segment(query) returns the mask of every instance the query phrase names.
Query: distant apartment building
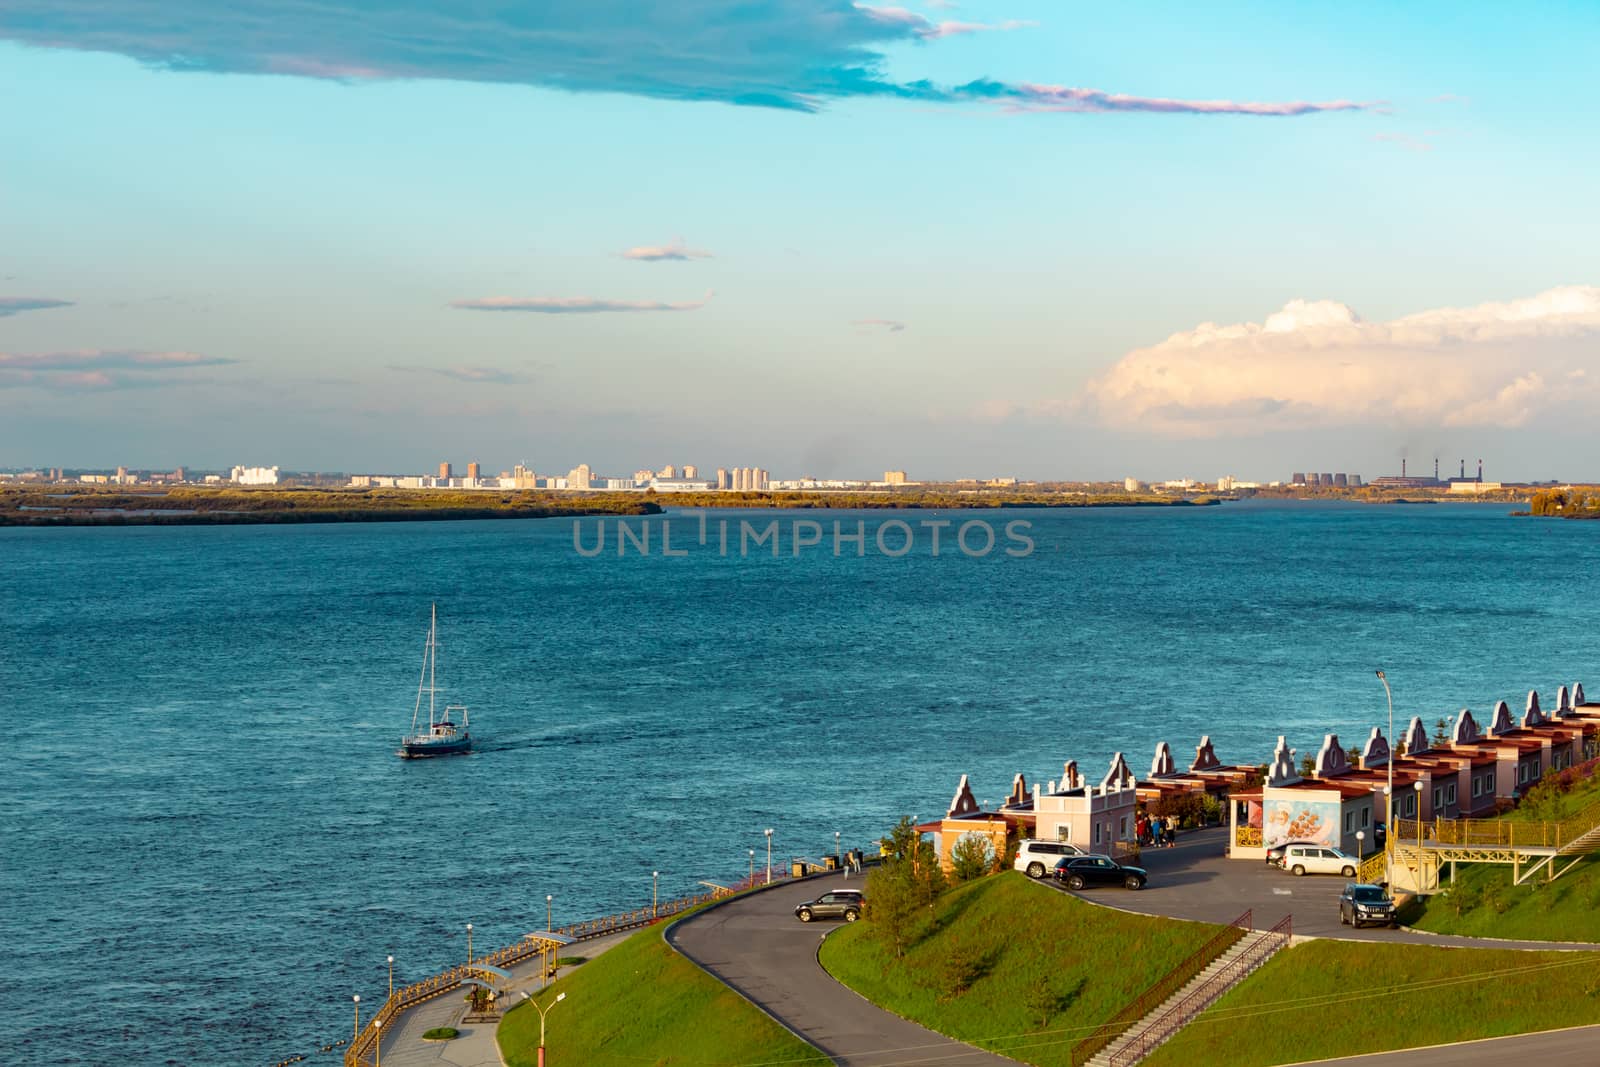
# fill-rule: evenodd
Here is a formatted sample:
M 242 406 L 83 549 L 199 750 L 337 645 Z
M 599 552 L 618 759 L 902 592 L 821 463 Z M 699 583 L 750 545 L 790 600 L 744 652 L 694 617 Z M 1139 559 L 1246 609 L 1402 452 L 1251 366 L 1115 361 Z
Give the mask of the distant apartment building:
M 1297 485 L 1302 485 L 1306 484 L 1306 474 L 1303 472 L 1293 472 L 1289 482 L 1290 486 Z
M 699 475 L 697 466 L 687 464 L 682 467 L 682 479 L 693 481 L 698 479 Z
M 655 478 L 655 471 L 648 469 L 638 469 L 633 474 L 633 481 L 638 485 L 646 484 Z
M 1217 491 L 1226 492 L 1231 491 L 1235 488 L 1237 480 L 1232 475 L 1218 477 L 1216 484 Z
M 668 464 L 656 472 L 653 477 L 664 479 L 676 479 L 678 475 L 676 467 L 672 464 Z
M 1133 493 L 1142 491 L 1146 486 L 1138 478 L 1126 477 L 1123 484 L 1126 492 Z
M 234 466 L 231 471 L 230 480 L 236 484 L 252 486 L 277 485 L 280 480 L 280 472 L 278 467 L 250 467 Z
M 565 480 L 564 488 L 577 490 L 581 489 L 586 490 L 592 487 L 593 472 L 588 464 L 581 464 L 570 471 Z
M 481 472 L 480 464 L 477 462 L 469 462 L 467 470 L 467 479 L 474 482 L 479 480 Z
M 725 468 L 717 468 L 715 474 L 715 486 L 717 490 L 729 490 L 732 486 L 732 481 L 729 470 Z
M 902 486 L 906 485 L 908 481 L 907 472 L 903 470 L 890 470 L 883 473 L 883 484 L 890 486 Z
M 451 462 L 446 461 L 439 464 L 437 478 L 447 480 L 453 477 L 453 466 Z
M 539 479 L 535 471 L 522 464 L 518 464 L 513 469 L 511 476 L 512 488 L 519 489 L 530 489 L 537 488 Z

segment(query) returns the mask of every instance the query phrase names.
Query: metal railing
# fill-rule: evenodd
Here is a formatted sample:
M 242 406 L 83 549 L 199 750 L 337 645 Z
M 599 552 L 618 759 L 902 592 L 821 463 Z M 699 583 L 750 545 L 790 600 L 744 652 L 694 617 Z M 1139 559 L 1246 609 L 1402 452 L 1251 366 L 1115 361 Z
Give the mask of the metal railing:
M 1508 818 L 1484 819 L 1439 819 L 1421 822 L 1420 830 L 1422 842 L 1443 846 L 1563 849 L 1600 827 L 1600 801 L 1595 801 L 1567 818 L 1557 821 L 1539 821 Z M 1398 821 L 1395 835 L 1402 841 L 1416 842 L 1419 837 L 1419 823 L 1415 819 Z
M 1235 845 L 1242 847 L 1262 847 L 1264 843 L 1263 830 L 1259 828 L 1244 826 L 1238 826 L 1235 831 Z
M 1253 912 L 1248 910 L 1221 930 L 1192 955 L 1179 964 L 1074 1047 L 1071 1053 L 1071 1067 L 1080 1067 L 1168 999 L 1252 930 Z
M 1388 858 L 1386 850 L 1381 850 L 1361 861 L 1357 871 L 1357 882 L 1364 884 L 1377 884 L 1385 880 L 1387 869 Z
M 368 1067 L 376 1060 L 373 1055 L 378 1034 L 388 1029 L 392 1019 L 411 1007 L 460 987 L 465 978 L 486 976 L 477 963 L 504 969 L 540 955 L 542 950 L 538 942 L 524 939 L 477 957 L 472 965 L 459 963 L 443 972 L 395 989 L 361 1030 L 344 1054 L 344 1067 Z M 731 894 L 732 890 L 714 891 L 661 901 L 655 906 L 636 909 L 556 928 L 555 932 L 580 941 L 641 927 Z M 773 871 L 773 882 L 784 880 L 788 875 Z
M 1151 1023 L 1144 1027 L 1110 1056 L 1111 1067 L 1130 1067 L 1141 1060 L 1290 942 L 1292 938 L 1292 916 L 1286 916 L 1279 923 L 1260 935 L 1237 956 Z

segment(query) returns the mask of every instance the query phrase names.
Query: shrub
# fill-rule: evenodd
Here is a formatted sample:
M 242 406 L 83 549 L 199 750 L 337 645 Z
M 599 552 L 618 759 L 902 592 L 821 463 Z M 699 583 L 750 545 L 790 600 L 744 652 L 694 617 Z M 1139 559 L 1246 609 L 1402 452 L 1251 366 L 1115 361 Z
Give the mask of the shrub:
M 444 1041 L 453 1039 L 459 1036 L 459 1032 L 455 1027 L 444 1026 L 430 1029 L 424 1032 L 422 1036 L 424 1040 L 437 1041 Z
M 951 851 L 951 860 L 954 874 L 958 881 L 968 881 L 993 871 L 995 860 L 994 849 L 988 837 L 980 833 L 968 832 L 958 839 Z

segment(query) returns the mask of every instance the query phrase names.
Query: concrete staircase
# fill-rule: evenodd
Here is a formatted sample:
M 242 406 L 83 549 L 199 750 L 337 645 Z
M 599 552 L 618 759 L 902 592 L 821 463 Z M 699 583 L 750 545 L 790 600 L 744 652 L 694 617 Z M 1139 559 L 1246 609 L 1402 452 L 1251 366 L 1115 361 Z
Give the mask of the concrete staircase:
M 1564 845 L 1558 851 L 1558 855 L 1586 855 L 1600 851 L 1600 824 Z
M 1147 1056 L 1212 1003 L 1254 971 L 1288 942 L 1288 937 L 1273 931 L 1254 931 L 1248 933 L 1186 984 L 1125 1031 L 1088 1061 L 1085 1067 L 1129 1067 Z

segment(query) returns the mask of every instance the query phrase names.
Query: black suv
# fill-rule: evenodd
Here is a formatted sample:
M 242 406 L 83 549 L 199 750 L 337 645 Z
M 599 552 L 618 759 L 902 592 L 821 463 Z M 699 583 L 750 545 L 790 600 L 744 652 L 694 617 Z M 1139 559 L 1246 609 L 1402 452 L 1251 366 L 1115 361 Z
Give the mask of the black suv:
M 1120 865 L 1106 856 L 1090 855 L 1088 856 L 1066 857 L 1056 863 L 1053 872 L 1056 880 L 1065 884 L 1069 889 L 1080 890 L 1089 885 L 1120 885 L 1131 890 L 1143 889 L 1147 881 L 1147 873 L 1143 868 Z
M 1339 899 L 1341 925 L 1351 925 L 1358 928 L 1367 923 L 1394 926 L 1398 924 L 1393 900 L 1389 898 L 1384 889 L 1375 885 L 1348 883 L 1345 887 Z
M 814 900 L 803 902 L 795 908 L 795 915 L 803 922 L 809 922 L 818 918 L 842 918 L 847 922 L 855 922 L 860 916 L 864 901 L 862 893 L 854 890 L 835 890 L 824 894 Z

